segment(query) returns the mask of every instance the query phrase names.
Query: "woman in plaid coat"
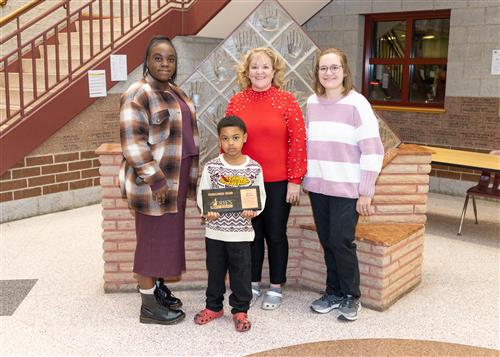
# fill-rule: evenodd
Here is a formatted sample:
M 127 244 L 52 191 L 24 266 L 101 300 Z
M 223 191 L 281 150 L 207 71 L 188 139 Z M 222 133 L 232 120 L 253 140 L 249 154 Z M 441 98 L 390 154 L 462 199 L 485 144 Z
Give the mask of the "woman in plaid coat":
M 135 211 L 137 244 L 133 270 L 138 281 L 142 300 L 140 315 L 140 323 L 172 324 L 181 320 L 186 316 L 181 309 L 182 302 L 174 296 L 164 283 L 166 277 L 179 277 L 185 269 L 184 228 L 186 197 L 195 197 L 198 174 L 198 135 L 195 110 L 192 102 L 175 83 L 177 68 L 177 58 L 175 49 L 168 38 L 160 36 L 152 38 L 147 49 L 143 69 L 144 78 L 135 83 L 122 95 L 120 114 L 120 135 L 124 159 L 120 171 L 120 184 L 122 191 L 126 195 L 130 207 Z

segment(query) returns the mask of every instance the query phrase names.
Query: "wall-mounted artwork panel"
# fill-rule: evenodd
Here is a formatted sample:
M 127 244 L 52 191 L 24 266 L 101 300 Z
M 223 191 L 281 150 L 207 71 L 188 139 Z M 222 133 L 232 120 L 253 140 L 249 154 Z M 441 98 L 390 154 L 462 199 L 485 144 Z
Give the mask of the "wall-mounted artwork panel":
M 220 153 L 216 127 L 218 122 L 224 115 L 227 104 L 231 97 L 240 90 L 237 80 L 236 67 L 248 50 L 258 47 L 270 47 L 280 54 L 286 65 L 284 89 L 294 94 L 304 114 L 307 99 L 313 92 L 314 67 L 315 59 L 319 49 L 310 38 L 278 2 L 274 0 L 264 0 L 256 8 L 233 32 L 212 51 L 196 70 L 181 86 L 193 100 L 197 111 L 198 123 L 200 135 L 200 161 L 202 165 Z M 399 138 L 379 119 L 381 136 L 386 150 L 396 146 L 400 143 Z

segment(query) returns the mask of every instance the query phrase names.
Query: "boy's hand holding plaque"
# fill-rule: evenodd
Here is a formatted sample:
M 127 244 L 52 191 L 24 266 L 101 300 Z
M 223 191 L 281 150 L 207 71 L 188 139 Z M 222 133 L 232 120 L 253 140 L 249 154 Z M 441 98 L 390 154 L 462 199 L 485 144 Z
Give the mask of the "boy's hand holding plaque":
M 258 186 L 247 186 L 245 187 L 235 187 L 219 189 L 212 189 L 202 190 L 203 206 L 203 214 L 206 215 L 209 211 L 220 212 L 234 212 L 246 210 L 260 210 L 262 206 L 260 200 L 260 192 Z

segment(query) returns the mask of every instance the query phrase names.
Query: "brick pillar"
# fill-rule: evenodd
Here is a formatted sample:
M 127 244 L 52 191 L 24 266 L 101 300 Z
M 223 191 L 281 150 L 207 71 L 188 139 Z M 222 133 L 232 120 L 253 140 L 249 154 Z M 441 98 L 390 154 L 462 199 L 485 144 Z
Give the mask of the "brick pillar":
M 135 232 L 135 224 L 133 212 L 129 208 L 126 200 L 122 199 L 119 187 L 118 173 L 122 158 L 120 145 L 104 144 L 95 152 L 99 155 L 102 195 L 102 227 L 104 271 L 104 291 L 109 292 L 130 291 L 134 289 L 137 284 L 132 273 L 132 265 L 135 248 L 136 239 Z
M 422 224 L 426 222 L 427 199 L 427 195 L 429 188 L 429 173 L 431 169 L 431 153 L 426 149 L 416 145 L 402 144 L 399 148 L 387 154 L 384 162 L 384 166 L 377 180 L 375 194 L 374 198 L 372 202 L 375 208 L 375 214 L 366 219 L 361 219 L 359 223 L 418 223 Z
M 102 193 L 102 214 L 103 218 L 102 227 L 104 271 L 104 288 L 106 292 L 134 291 L 137 284 L 132 271 L 136 241 L 134 212 L 128 208 L 127 200 L 122 198 L 119 186 L 118 173 L 122 158 L 121 148 L 119 144 L 103 144 L 96 152 L 99 156 Z M 186 211 L 186 266 L 187 272 L 183 274 L 182 281 L 172 284 L 187 288 L 205 286 L 207 277 L 205 266 L 204 228 L 198 210 L 194 201 L 188 199 Z
M 357 226 L 356 233 L 357 252 L 360 274 L 361 301 L 364 306 L 381 311 L 385 310 L 418 285 L 421 281 L 423 256 L 424 228 L 422 224 L 362 224 Z M 303 225 L 304 230 L 302 243 L 304 248 L 304 256 L 302 260 L 302 274 L 300 281 L 302 286 L 323 291 L 325 287 L 326 277 L 326 268 L 323 262 L 322 250 L 314 226 Z

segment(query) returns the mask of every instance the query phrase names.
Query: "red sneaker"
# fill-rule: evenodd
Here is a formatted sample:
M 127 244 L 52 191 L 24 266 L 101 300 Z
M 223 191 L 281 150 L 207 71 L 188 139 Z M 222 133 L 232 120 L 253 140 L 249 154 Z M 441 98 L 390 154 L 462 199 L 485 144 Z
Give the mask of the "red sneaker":
M 223 310 L 216 312 L 205 308 L 201 311 L 196 314 L 194 318 L 194 322 L 197 324 L 202 325 L 206 324 L 213 320 L 222 316 L 223 316 L 224 312 Z
M 244 332 L 249 331 L 251 327 L 251 323 L 248 319 L 247 317 L 247 313 L 241 312 L 233 314 L 233 320 L 235 325 L 235 329 L 239 332 Z

